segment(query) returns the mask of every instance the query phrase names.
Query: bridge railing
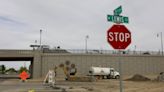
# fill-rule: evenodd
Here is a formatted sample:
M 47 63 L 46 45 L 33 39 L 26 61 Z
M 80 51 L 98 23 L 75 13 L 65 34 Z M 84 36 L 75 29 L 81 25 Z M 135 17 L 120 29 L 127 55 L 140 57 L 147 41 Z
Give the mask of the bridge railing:
M 116 55 L 120 53 L 116 50 L 95 50 L 97 49 L 92 50 L 88 49 L 90 50 L 76 49 L 65 49 L 67 50 L 59 49 L 51 49 L 47 50 L 43 50 L 43 53 L 61 53 L 76 54 L 109 54 Z M 131 55 L 162 55 L 162 53 L 161 52 L 153 51 L 135 51 L 125 50 L 120 52 L 122 53 L 120 54 Z
M 13 50 L 5 49 L 1 49 L 0 52 L 0 54 L 22 54 L 29 55 L 33 54 L 33 51 L 31 50 Z
M 86 50 L 88 51 L 84 50 L 66 50 L 71 53 L 76 53 L 83 54 L 81 53 L 86 54 L 86 53 L 89 54 L 119 54 L 119 51 L 115 50 Z M 124 50 L 120 52 L 122 53 L 120 54 L 134 55 L 162 55 L 162 53 L 161 52 L 153 51 L 134 51 Z
M 57 54 L 63 53 L 68 54 L 107 54 L 116 55 L 120 53 L 116 50 L 95 50 L 97 49 L 91 50 L 75 49 L 65 49 L 67 50 L 63 49 L 48 49 L 41 51 L 44 53 L 54 54 L 52 53 Z M 13 50 L 5 49 L 1 49 L 0 52 L 1 55 L 4 54 L 10 55 L 13 54 L 30 55 L 33 55 L 35 51 L 36 50 Z M 135 51 L 125 50 L 120 52 L 122 53 L 120 54 L 131 55 L 162 55 L 162 53 L 157 51 Z M 36 51 L 38 51 L 37 49 Z

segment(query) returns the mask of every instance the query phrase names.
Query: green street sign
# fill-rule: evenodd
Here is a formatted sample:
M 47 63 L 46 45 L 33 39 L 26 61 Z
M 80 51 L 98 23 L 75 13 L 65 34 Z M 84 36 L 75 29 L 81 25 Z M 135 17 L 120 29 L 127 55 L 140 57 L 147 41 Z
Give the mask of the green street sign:
M 129 23 L 129 18 L 127 17 L 123 17 L 123 21 L 125 22 L 122 23 Z
M 118 15 L 117 16 L 121 14 L 122 12 L 122 6 L 120 6 L 114 10 L 114 15 Z
M 107 19 L 109 22 L 120 23 L 129 23 L 129 18 L 125 16 L 121 16 L 120 14 L 122 13 L 122 6 L 120 6 L 113 11 L 114 13 L 114 15 L 107 15 Z
M 107 19 L 108 21 L 113 22 L 114 20 L 113 15 L 107 15 Z
M 111 22 L 118 23 L 129 23 L 129 18 L 127 17 L 121 16 L 111 15 L 107 15 L 107 20 Z

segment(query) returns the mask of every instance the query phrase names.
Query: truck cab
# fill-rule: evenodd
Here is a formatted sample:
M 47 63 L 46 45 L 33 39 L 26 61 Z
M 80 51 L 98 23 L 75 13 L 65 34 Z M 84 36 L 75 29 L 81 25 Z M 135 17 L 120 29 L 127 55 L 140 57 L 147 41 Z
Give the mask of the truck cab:
M 114 68 L 110 68 L 110 75 L 109 73 L 108 78 L 113 79 L 119 79 L 120 77 L 119 71 L 118 73 Z

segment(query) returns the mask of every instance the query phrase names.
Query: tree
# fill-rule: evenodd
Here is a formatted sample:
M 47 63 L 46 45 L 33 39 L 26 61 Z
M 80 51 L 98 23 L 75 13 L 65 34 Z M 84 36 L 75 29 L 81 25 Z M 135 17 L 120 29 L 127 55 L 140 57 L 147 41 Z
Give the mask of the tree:
M 20 73 L 24 72 L 23 71 L 27 72 L 29 70 L 25 67 L 20 67 L 19 72 Z
M 2 65 L 2 74 L 6 74 L 5 73 L 6 68 L 5 65 Z
M 14 68 L 10 68 L 6 70 L 5 73 L 11 73 L 9 74 L 17 73 L 17 72 Z

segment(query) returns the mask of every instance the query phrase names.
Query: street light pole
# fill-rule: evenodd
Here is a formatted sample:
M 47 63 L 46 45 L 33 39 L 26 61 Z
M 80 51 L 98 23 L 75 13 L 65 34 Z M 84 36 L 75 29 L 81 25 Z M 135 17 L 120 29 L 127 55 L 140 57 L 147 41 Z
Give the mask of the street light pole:
M 162 32 L 160 32 L 161 38 L 161 44 L 162 56 L 163 54 L 163 36 Z
M 41 64 L 40 71 L 41 72 L 40 76 L 42 76 L 42 57 L 41 52 L 42 54 L 42 30 L 40 28 L 40 59 L 41 63 L 39 64 Z
M 43 49 L 41 48 L 42 42 L 42 30 L 40 30 L 40 49 Z
M 161 40 L 161 53 L 163 56 L 163 33 L 161 32 L 157 34 L 157 38 L 158 37 L 160 36 Z
M 136 54 L 136 52 L 137 46 L 135 44 L 134 49 L 134 54 Z
M 85 37 L 85 48 L 86 54 L 88 52 L 87 49 L 87 41 L 89 37 L 87 34 Z

